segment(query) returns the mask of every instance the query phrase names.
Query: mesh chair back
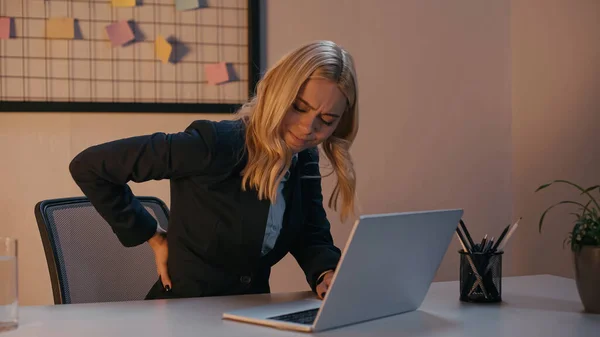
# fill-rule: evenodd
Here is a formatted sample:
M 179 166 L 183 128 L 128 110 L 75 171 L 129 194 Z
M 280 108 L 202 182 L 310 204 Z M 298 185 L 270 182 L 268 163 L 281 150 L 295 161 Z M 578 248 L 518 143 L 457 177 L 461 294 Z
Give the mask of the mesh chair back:
M 108 224 L 85 197 L 70 198 L 40 201 L 36 206 L 35 211 L 49 269 L 55 304 L 104 302 L 142 300 L 154 283 L 158 279 L 153 252 L 147 244 L 126 248 L 120 243 Z M 152 197 L 137 197 L 140 201 L 163 229 L 168 230 L 168 208 L 160 199 Z

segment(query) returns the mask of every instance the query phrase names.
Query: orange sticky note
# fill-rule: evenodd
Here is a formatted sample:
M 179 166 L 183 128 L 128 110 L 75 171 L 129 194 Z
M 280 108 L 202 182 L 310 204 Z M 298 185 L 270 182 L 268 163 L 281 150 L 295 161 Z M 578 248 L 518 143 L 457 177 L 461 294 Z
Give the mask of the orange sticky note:
M 47 38 L 56 39 L 74 39 L 74 18 L 49 18 L 46 23 L 46 34 Z
M 155 42 L 155 49 L 157 57 L 160 60 L 164 63 L 168 62 L 172 51 L 172 47 L 170 43 L 164 39 L 161 35 L 158 35 Z
M 229 75 L 227 67 L 227 63 L 221 62 L 222 63 L 210 64 L 205 65 L 205 73 L 208 83 L 212 85 L 217 85 L 229 81 Z
M 136 0 L 112 0 L 112 6 L 115 7 L 135 7 L 136 5 Z
M 8 39 L 10 38 L 11 28 L 11 18 L 7 17 L 0 17 L 0 39 Z

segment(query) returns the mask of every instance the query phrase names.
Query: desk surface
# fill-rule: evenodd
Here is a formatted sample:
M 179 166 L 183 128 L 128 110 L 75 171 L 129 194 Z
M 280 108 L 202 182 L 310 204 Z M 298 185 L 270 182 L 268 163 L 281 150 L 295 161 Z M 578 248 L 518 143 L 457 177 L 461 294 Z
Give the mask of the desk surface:
M 316 334 L 322 336 L 487 336 L 598 336 L 600 329 L 600 315 L 584 314 L 574 280 L 554 276 L 541 275 L 503 278 L 503 303 L 479 305 L 458 302 L 458 282 L 433 283 L 421 308 L 417 311 L 327 331 Z M 26 336 L 68 337 L 73 336 L 142 336 L 146 337 L 191 336 L 305 336 L 310 334 L 280 330 L 220 319 L 222 312 L 255 305 L 300 299 L 312 295 L 306 292 L 259 295 L 113 303 L 20 307 L 20 328 L 2 335 L 7 337 Z

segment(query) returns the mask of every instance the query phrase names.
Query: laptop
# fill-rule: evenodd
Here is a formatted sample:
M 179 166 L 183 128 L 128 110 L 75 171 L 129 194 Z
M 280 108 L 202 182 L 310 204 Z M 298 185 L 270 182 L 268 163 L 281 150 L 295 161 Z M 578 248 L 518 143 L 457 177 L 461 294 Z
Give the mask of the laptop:
M 326 296 L 322 301 L 316 298 L 290 302 L 251 307 L 223 313 L 225 319 L 268 326 L 281 329 L 305 332 L 316 332 L 412 311 L 420 307 L 428 291 L 432 281 L 446 252 L 463 213 L 461 209 L 383 214 L 363 215 L 355 222 Z

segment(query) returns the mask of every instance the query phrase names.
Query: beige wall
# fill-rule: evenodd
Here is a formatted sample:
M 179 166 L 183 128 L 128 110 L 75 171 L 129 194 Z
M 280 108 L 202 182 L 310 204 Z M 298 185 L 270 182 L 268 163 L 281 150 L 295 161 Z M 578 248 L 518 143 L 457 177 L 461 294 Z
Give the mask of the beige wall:
M 513 177 L 514 213 L 525 217 L 528 226 L 523 227 L 514 243 L 515 255 L 519 255 L 520 261 L 515 272 L 528 274 L 543 272 L 572 277 L 573 271 L 570 251 L 562 248 L 562 241 L 572 227 L 572 217 L 567 214 L 574 209 L 569 207 L 557 208 L 547 216 L 542 234 L 537 233 L 537 222 L 544 209 L 553 203 L 566 199 L 577 200 L 577 191 L 564 185 L 552 186 L 549 190 L 533 193 L 538 186 L 550 180 L 559 179 L 571 180 L 586 187 L 600 183 L 600 147 L 598 141 L 600 126 L 600 44 L 597 33 L 600 29 L 600 2 L 593 0 L 582 0 L 574 1 L 554 0 L 514 1 L 512 5 L 511 33 L 512 45 L 512 87 Z
M 511 220 L 512 202 L 510 182 L 511 159 L 510 136 L 510 51 L 509 2 L 468 0 L 452 1 L 323 1 L 269 1 L 267 26 L 268 58 L 269 64 L 298 44 L 317 39 L 333 39 L 349 49 L 356 59 L 360 87 L 361 129 L 352 153 L 356 161 L 361 211 L 366 213 L 461 207 L 465 208 L 465 222 L 472 225 L 477 236 L 498 232 Z M 304 282 L 292 258 L 288 258 L 272 275 L 276 290 L 304 287 Z M 458 279 L 458 243 L 454 241 L 438 273 L 438 280 Z M 334 237 L 339 245 L 344 245 L 352 223 L 342 224 L 330 211 Z M 332 189 L 333 180 L 325 181 L 324 193 L 327 198 Z
M 478 238 L 486 233 L 497 236 L 501 229 L 518 215 L 525 216 L 522 228 L 510 246 L 505 261 L 505 275 L 547 272 L 563 274 L 568 266 L 568 252 L 557 249 L 561 230 L 555 222 L 542 239 L 533 230 L 537 215 L 546 201 L 529 193 L 543 180 L 568 176 L 588 184 L 594 179 L 592 170 L 600 157 L 588 138 L 596 121 L 592 74 L 598 62 L 591 57 L 598 51 L 593 32 L 598 31 L 593 15 L 592 0 L 577 3 L 556 1 L 523 5 L 524 1 L 428 0 L 385 1 L 306 0 L 302 1 L 267 1 L 266 63 L 271 64 L 286 52 L 302 43 L 316 39 L 333 39 L 349 49 L 356 58 L 360 85 L 361 131 L 352 152 L 356 161 L 360 212 L 369 213 L 459 207 L 465 208 L 465 220 Z M 0 117 L 0 173 L 5 179 L 0 180 L 0 235 L 13 235 L 21 239 L 20 284 L 23 304 L 51 304 L 49 279 L 33 213 L 33 205 L 41 199 L 80 194 L 67 173 L 68 161 L 84 147 L 115 138 L 158 131 L 178 131 L 195 118 L 221 119 L 226 115 L 111 114 L 44 114 L 2 113 Z M 272 291 L 307 289 L 303 276 L 293 260 L 287 258 L 273 270 Z M 455 239 L 438 273 L 437 280 L 457 279 L 457 243 Z M 157 195 L 168 202 L 168 182 L 151 182 L 132 186 L 136 193 Z M 344 246 L 352 223 L 341 224 L 333 212 L 329 212 L 336 244 Z M 538 239 L 552 246 L 552 260 L 541 256 L 548 250 L 538 242 L 531 249 L 527 244 Z M 323 191 L 328 197 L 334 181 L 328 178 Z M 584 155 L 583 148 L 595 153 L 595 159 Z M 548 121 L 549 127 L 542 128 L 541 120 Z M 555 146 L 544 150 L 547 143 Z

